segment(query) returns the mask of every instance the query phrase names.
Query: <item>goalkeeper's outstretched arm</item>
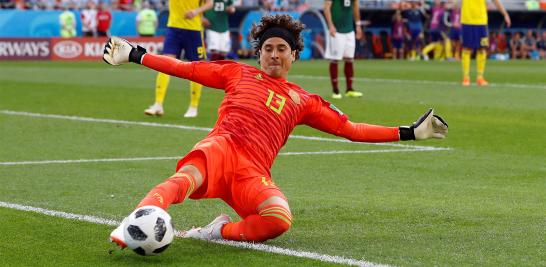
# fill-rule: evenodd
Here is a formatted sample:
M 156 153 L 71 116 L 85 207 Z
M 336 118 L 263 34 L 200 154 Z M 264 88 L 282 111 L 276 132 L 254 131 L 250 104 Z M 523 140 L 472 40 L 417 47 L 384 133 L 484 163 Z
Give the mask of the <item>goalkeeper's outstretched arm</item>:
M 444 139 L 448 131 L 448 123 L 438 115 L 434 115 L 433 109 L 429 109 L 426 113 L 410 126 L 391 127 L 361 123 L 355 123 L 348 120 L 347 116 L 341 114 L 337 111 L 328 106 L 323 106 L 311 116 L 305 123 L 313 128 L 355 141 L 360 142 L 388 142 L 414 140 L 424 140 L 432 138 Z
M 233 68 L 229 70 L 224 69 L 225 64 L 205 62 L 184 62 L 177 59 L 165 56 L 150 54 L 144 48 L 135 45 L 122 38 L 112 37 L 108 41 L 104 49 L 103 60 L 110 65 L 119 65 L 130 62 L 143 65 L 147 67 L 169 75 L 186 79 L 196 82 L 208 87 L 221 89 L 225 88 L 226 77 L 234 75 Z

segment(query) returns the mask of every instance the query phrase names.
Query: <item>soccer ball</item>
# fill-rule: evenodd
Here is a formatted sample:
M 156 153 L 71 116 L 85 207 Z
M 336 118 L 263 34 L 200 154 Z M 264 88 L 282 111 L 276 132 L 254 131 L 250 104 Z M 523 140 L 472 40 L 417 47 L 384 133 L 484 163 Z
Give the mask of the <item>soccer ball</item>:
M 155 206 L 144 206 L 137 209 L 128 216 L 124 229 L 124 236 L 126 244 L 130 248 L 136 253 L 143 256 L 156 255 L 164 251 L 172 243 L 174 236 L 174 227 L 170 215 L 164 210 Z

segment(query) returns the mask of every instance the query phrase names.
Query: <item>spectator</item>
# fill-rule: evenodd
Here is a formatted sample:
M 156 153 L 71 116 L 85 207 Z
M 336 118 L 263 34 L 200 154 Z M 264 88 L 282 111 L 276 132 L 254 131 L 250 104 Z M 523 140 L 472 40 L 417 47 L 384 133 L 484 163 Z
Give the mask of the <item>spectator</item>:
M 423 30 L 423 19 L 426 15 L 422 7 L 422 2 L 413 2 L 415 3 L 408 2 L 407 4 L 410 8 L 403 11 L 403 15 L 407 23 L 410 34 L 409 48 L 410 52 L 409 56 L 410 60 L 417 60 L 417 51 L 421 51 L 423 44 L 424 37 Z
M 401 12 L 400 10 L 397 10 L 393 17 L 393 25 L 391 29 L 392 43 L 392 49 L 393 59 L 403 59 L 404 55 L 404 42 L 406 34 L 405 24 L 402 19 Z
M 529 29 L 526 34 L 522 41 L 522 57 L 525 58 L 535 58 L 537 57 L 537 53 L 536 40 L 533 34 L 533 31 Z
M 489 47 L 488 52 L 490 55 L 494 55 L 498 53 L 499 53 L 498 48 L 498 39 L 497 32 L 495 31 L 491 31 L 489 38 Z
M 542 32 L 542 36 L 537 42 L 537 49 L 541 59 L 546 59 L 546 31 L 544 31 Z
M 111 13 L 109 9 L 109 5 L 105 2 L 101 2 L 99 6 L 99 10 L 97 14 L 97 35 L 102 37 L 105 36 L 109 36 L 109 30 L 111 25 L 112 17 Z
M 118 9 L 124 11 L 132 11 L 134 9 L 134 5 L 133 0 L 118 0 Z
M 68 38 L 75 37 L 76 35 L 76 18 L 74 13 L 70 10 L 69 11 L 68 5 L 64 5 L 64 11 L 60 14 L 59 19 L 61 29 L 60 33 L 62 38 Z
M 511 58 L 514 59 L 523 58 L 522 49 L 522 44 L 521 34 L 520 32 L 516 32 L 510 41 L 511 53 Z
M 137 21 L 137 28 L 138 34 L 142 37 L 150 37 L 155 35 L 158 23 L 158 19 L 155 10 L 150 9 L 150 5 L 148 1 L 142 1 L 142 10 L 138 14 L 136 19 Z
M 82 35 L 85 37 L 95 37 L 97 33 L 96 34 L 97 28 L 97 12 L 95 4 L 92 0 L 88 0 L 86 4 L 86 7 L 81 11 L 82 31 Z

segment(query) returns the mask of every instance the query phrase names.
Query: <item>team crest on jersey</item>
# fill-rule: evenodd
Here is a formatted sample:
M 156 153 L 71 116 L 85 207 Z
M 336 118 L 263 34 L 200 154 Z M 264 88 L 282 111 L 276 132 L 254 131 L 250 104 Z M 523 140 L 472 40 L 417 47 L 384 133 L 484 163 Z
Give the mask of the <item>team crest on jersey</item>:
M 259 73 L 254 77 L 258 80 L 262 80 L 263 79 L 261 73 Z
M 335 106 L 332 104 L 330 104 L 330 108 L 335 111 L 339 113 L 340 115 L 344 115 L 344 113 Z
M 292 100 L 295 104 L 300 104 L 301 102 L 300 97 L 298 93 L 291 89 L 290 89 L 288 93 L 288 94 Z

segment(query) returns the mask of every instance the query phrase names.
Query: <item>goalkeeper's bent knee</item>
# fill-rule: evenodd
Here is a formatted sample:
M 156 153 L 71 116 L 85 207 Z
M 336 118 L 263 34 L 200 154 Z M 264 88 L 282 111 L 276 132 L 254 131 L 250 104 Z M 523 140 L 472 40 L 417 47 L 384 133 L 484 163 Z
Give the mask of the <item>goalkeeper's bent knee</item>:
M 292 217 L 289 211 L 285 207 L 278 205 L 272 205 L 262 210 L 259 214 L 249 215 L 243 220 L 239 222 L 226 224 L 222 230 L 222 237 L 229 240 L 244 241 L 263 242 L 270 239 L 276 238 L 289 230 L 292 223 Z

